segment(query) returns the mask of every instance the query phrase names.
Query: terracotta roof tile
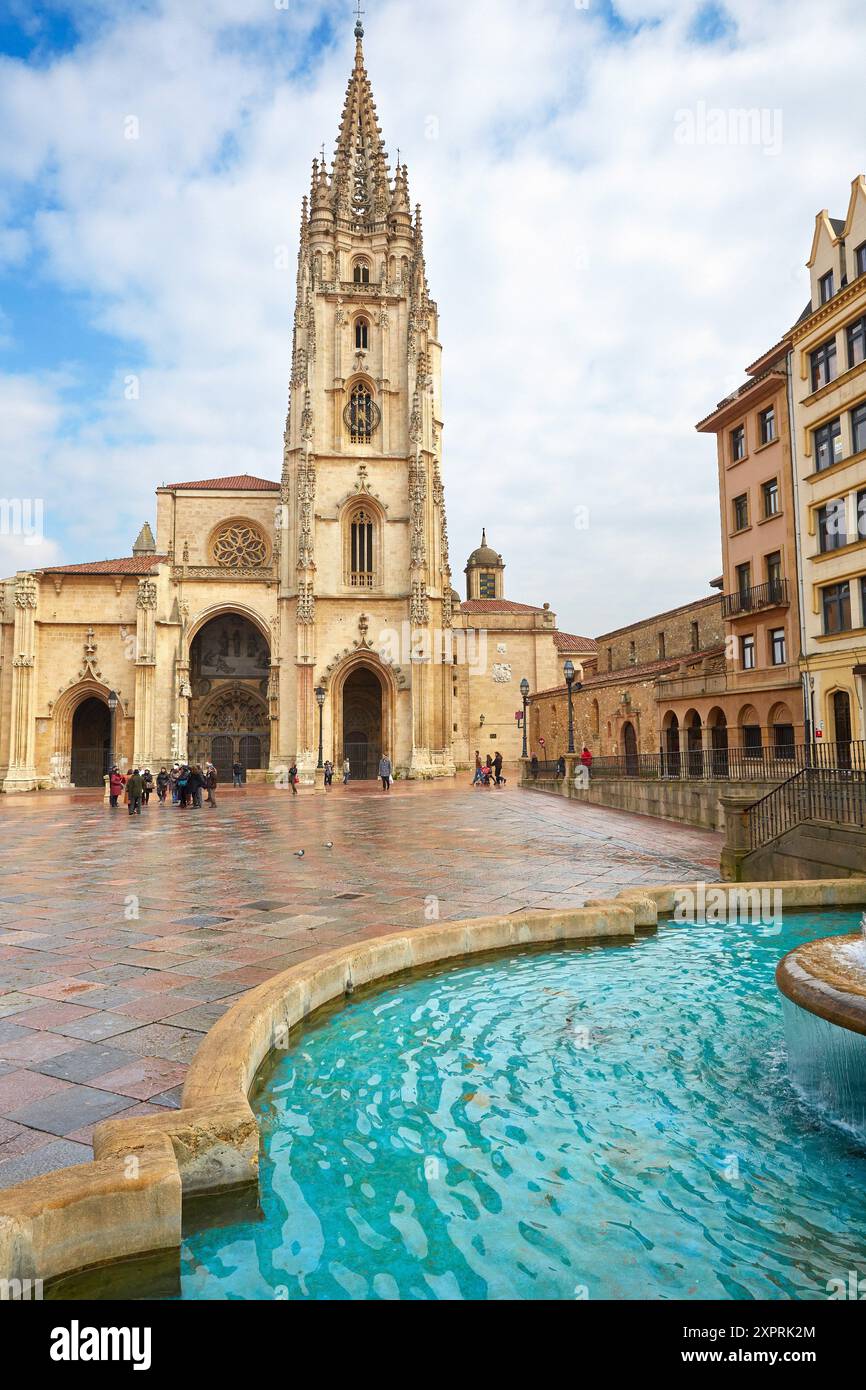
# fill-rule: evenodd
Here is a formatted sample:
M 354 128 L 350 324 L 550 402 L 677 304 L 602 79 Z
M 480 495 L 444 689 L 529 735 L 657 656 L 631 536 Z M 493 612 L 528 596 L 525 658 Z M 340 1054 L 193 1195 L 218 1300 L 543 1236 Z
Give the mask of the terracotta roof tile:
M 260 478 L 252 475 L 243 474 L 213 479 L 162 485 L 159 491 L 199 490 L 220 491 L 249 491 L 278 492 L 281 486 L 279 482 Z
M 598 645 L 593 639 L 561 632 L 554 631 L 554 640 L 557 650 L 568 653 L 596 654 L 598 650 Z
M 46 567 L 42 572 L 48 573 L 123 575 L 121 574 L 146 575 L 168 557 L 149 554 L 144 555 L 50 567 Z
M 461 605 L 461 612 L 469 614 L 498 613 L 544 613 L 544 609 L 503 599 L 477 599 L 465 601 Z

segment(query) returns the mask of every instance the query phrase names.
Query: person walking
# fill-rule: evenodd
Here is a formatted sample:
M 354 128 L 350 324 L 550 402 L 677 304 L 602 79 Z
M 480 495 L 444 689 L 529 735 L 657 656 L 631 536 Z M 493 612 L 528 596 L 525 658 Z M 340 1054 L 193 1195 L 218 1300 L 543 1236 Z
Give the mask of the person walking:
M 388 754 L 383 754 L 379 763 L 379 776 L 382 781 L 384 791 L 389 791 L 392 777 L 392 764 Z
M 580 763 L 585 768 L 587 780 L 589 779 L 593 761 L 593 755 L 586 745 L 584 744 L 580 757 Z
M 330 760 L 326 760 L 324 766 L 324 781 L 325 787 L 331 789 L 333 782 L 334 768 L 333 764 Z
M 563 778 L 566 776 L 566 761 L 564 755 L 560 755 L 557 765 L 557 778 Z
M 179 763 L 175 763 L 169 775 L 169 787 L 173 804 L 178 805 L 180 801 L 180 795 L 179 784 L 181 768 Z
M 140 815 L 143 792 L 143 779 L 139 770 L 135 769 L 126 783 L 126 796 L 129 815 Z
M 472 786 L 483 784 L 482 767 L 482 760 L 479 750 L 475 750 L 475 772 Z
M 200 765 L 194 765 L 190 771 L 187 787 L 192 799 L 192 807 L 195 809 L 202 809 L 203 802 L 202 798 L 202 794 L 205 784 L 205 777 L 202 769 Z
M 233 783 L 234 787 L 241 787 L 243 784 L 243 767 L 239 762 L 235 762 L 232 767 Z
M 110 771 L 109 778 L 110 807 L 117 810 L 119 798 L 123 791 L 126 783 L 126 780 L 115 765 Z
M 146 769 L 142 775 L 143 786 L 142 799 L 143 806 L 148 806 L 149 802 L 150 796 L 154 788 L 154 781 L 153 776 L 150 770 Z
M 343 776 L 343 782 L 344 786 L 347 785 L 350 779 L 351 771 L 350 761 L 347 755 L 344 759 L 342 768 Z
M 178 804 L 181 809 L 186 809 L 188 805 L 191 793 L 189 783 L 190 775 L 190 770 L 188 766 L 184 765 L 178 768 L 177 785 L 177 790 Z
M 156 780 L 156 789 L 159 802 L 164 805 L 166 801 L 170 783 L 169 772 L 163 767 L 158 774 Z
M 216 798 L 216 790 L 218 783 L 218 774 L 215 765 L 211 762 L 207 762 L 205 770 L 205 783 L 207 790 L 207 804 L 212 807 L 216 807 L 217 803 Z
M 500 787 L 505 782 L 502 776 L 503 758 L 501 753 L 497 748 L 493 762 L 495 785 Z
M 298 784 L 299 780 L 297 764 L 293 762 L 289 770 L 289 779 L 292 790 L 293 796 L 298 796 Z

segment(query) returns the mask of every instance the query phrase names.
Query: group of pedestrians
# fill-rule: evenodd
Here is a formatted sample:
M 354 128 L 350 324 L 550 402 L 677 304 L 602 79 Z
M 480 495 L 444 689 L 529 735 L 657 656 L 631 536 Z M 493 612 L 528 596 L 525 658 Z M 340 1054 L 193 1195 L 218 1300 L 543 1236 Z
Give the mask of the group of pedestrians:
M 488 754 L 483 762 L 479 750 L 475 750 L 475 772 L 472 785 L 489 787 L 505 785 L 507 779 L 502 775 L 503 759 L 501 752 L 497 749 L 493 755 Z
M 207 805 L 217 807 L 216 792 L 218 784 L 218 773 L 213 763 L 207 762 L 204 766 L 175 763 L 171 769 L 162 766 L 155 779 L 150 769 L 135 769 L 128 776 L 123 774 L 117 766 L 112 767 L 109 774 L 109 801 L 112 809 L 118 809 L 121 797 L 125 800 L 129 816 L 140 815 L 143 806 L 147 807 L 154 789 L 161 805 L 170 803 L 182 809 L 201 809 L 204 804 L 203 795 L 207 792 Z

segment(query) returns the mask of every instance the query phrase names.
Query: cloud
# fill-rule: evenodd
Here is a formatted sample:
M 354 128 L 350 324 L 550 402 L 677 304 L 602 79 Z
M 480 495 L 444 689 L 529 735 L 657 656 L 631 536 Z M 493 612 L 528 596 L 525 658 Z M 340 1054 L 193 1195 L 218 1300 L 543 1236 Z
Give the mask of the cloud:
M 445 478 L 455 579 L 484 526 L 507 562 L 506 591 L 513 599 L 551 603 L 567 630 L 596 633 L 704 595 L 721 565 L 714 445 L 692 426 L 743 378 L 743 369 L 797 317 L 809 293 L 804 263 L 817 207 L 844 212 L 850 181 L 863 165 L 859 96 L 866 17 L 855 0 L 769 0 L 703 5 L 694 0 L 619 0 L 614 9 L 591 0 L 586 9 L 557 0 L 442 0 L 429 8 L 392 0 L 367 18 L 366 53 L 388 149 L 409 163 L 412 198 L 422 201 L 431 291 L 439 303 L 444 350 Z M 62 498 L 58 537 L 69 560 L 126 553 L 160 482 L 242 471 L 279 476 L 288 381 L 294 273 L 279 269 L 281 246 L 294 259 L 301 198 L 322 139 L 332 148 L 353 53 L 348 6 L 318 3 L 255 9 L 242 0 L 197 6 L 167 0 L 159 7 L 88 5 L 79 45 L 36 67 L 5 60 L 1 71 L 0 250 L 79 309 L 83 325 L 114 336 L 117 356 L 96 387 L 86 363 L 61 363 L 70 378 L 49 380 L 14 357 L 19 325 L 8 305 L 12 392 L 21 396 L 15 462 L 52 497 Z M 753 108 L 780 114 L 780 143 L 685 143 L 677 138 L 678 113 Z M 849 40 L 834 47 L 834 101 L 814 101 L 814 54 L 841 31 Z M 130 374 L 141 382 L 137 400 L 123 396 Z M 576 529 L 575 508 L 588 508 L 589 530 Z

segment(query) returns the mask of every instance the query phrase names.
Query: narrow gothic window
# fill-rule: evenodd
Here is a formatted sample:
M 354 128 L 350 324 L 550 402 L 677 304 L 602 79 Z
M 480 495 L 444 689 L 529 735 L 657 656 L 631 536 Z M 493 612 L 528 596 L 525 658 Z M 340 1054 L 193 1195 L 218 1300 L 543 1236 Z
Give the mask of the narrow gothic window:
M 351 525 L 350 545 L 351 549 L 350 568 L 350 582 L 353 587 L 372 587 L 374 580 L 374 526 L 371 518 L 365 511 L 359 511 L 354 515 Z
M 363 318 L 358 318 L 355 324 L 355 342 L 356 350 L 367 350 L 369 346 L 369 324 L 367 320 Z
M 370 284 L 370 269 L 368 264 L 363 262 L 356 262 L 354 266 L 353 279 L 355 284 Z
M 376 408 L 369 387 L 363 382 L 359 382 L 352 388 L 348 412 L 348 425 L 352 444 L 370 443 L 375 425 Z

